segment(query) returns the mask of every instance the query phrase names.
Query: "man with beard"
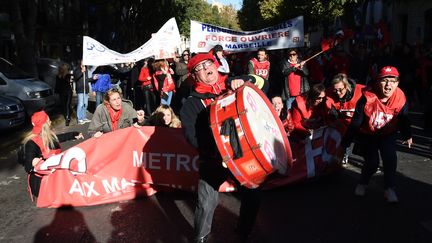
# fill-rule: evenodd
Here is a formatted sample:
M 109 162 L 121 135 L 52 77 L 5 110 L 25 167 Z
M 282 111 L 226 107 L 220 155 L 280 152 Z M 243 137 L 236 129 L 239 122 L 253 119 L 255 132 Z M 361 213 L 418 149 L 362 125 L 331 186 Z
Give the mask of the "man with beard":
M 180 114 L 181 119 L 187 141 L 198 150 L 200 162 L 199 171 L 198 198 L 195 213 L 194 225 L 196 242 L 206 242 L 211 229 L 214 211 L 218 204 L 218 191 L 219 187 L 227 178 L 230 174 L 230 171 L 222 166 L 222 159 L 216 145 L 209 123 L 209 111 L 210 103 L 218 96 L 226 92 L 228 87 L 235 90 L 242 86 L 245 82 L 242 78 L 234 78 L 227 79 L 228 75 L 219 73 L 217 68 L 216 61 L 213 55 L 200 53 L 194 56 L 188 63 L 188 69 L 194 81 L 194 87 L 188 98 L 183 105 Z M 240 186 L 242 193 L 242 200 L 239 220 L 237 231 L 242 238 L 246 238 L 251 231 L 257 214 L 260 202 L 260 188 L 254 189 L 248 189 Z
M 395 192 L 395 177 L 397 165 L 396 144 L 396 138 L 398 129 L 400 130 L 404 143 L 411 147 L 412 142 L 410 122 L 408 116 L 408 104 L 405 96 L 402 90 L 398 88 L 399 80 L 399 72 L 395 67 L 387 66 L 381 69 L 377 77 L 377 81 L 370 88 L 363 91 L 363 95 L 357 103 L 355 111 L 349 128 L 345 137 L 342 142 L 342 148 L 338 154 L 340 158 L 356 134 L 356 142 L 361 148 L 361 153 L 364 158 L 364 162 L 361 174 L 361 178 L 355 190 L 355 195 L 361 197 L 365 195 L 367 185 L 370 179 L 377 169 L 379 165 L 379 153 L 383 162 L 385 186 L 385 191 L 384 196 L 388 203 L 398 203 L 398 198 Z

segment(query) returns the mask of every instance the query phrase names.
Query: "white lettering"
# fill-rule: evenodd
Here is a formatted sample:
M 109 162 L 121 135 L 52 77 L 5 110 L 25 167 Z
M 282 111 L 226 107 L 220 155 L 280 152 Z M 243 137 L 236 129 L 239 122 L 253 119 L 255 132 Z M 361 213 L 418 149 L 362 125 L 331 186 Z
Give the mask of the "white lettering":
M 161 155 L 160 153 L 149 153 L 149 161 L 148 168 L 151 169 L 156 169 L 160 170 L 161 169 L 160 165 L 155 165 L 155 163 L 160 163 L 160 159 L 158 157 L 162 156 Z
M 137 151 L 133 151 L 133 166 L 136 167 L 140 167 L 142 166 L 143 158 L 143 152 L 140 153 L 140 157 L 138 157 L 138 153 Z
M 124 178 L 122 178 L 121 182 L 121 186 L 122 190 L 123 190 L 129 186 L 135 187 L 134 186 L 136 185 L 133 183 L 129 182 Z
M 84 196 L 85 195 L 83 190 L 78 180 L 76 179 L 75 179 L 69 191 L 69 194 L 72 194 L 76 192 L 80 193 L 81 196 Z
M 198 171 L 199 170 L 198 161 L 199 156 L 198 155 L 194 157 L 192 161 L 192 167 L 194 171 Z
M 87 194 L 86 196 L 89 197 L 93 194 L 96 196 L 97 196 L 101 195 L 94 189 L 95 182 L 93 181 L 91 181 L 89 185 L 87 182 L 83 182 L 83 186 L 84 186 L 88 189 Z
M 111 183 L 109 183 L 107 179 L 103 180 L 102 181 L 103 186 L 105 190 L 107 193 L 111 193 L 117 191 L 119 191 L 121 189 L 119 185 L 118 181 L 116 177 L 112 177 L 111 179 Z
M 312 139 L 308 138 L 305 139 L 305 153 L 307 172 L 307 177 L 310 178 L 315 176 L 315 162 L 314 158 L 319 155 L 321 155 L 323 148 L 324 147 L 320 146 L 314 149 L 312 149 L 312 140 L 318 139 L 322 137 L 324 129 L 320 128 L 321 129 L 315 129 L 313 132 Z
M 175 157 L 175 154 L 161 154 L 163 155 L 161 156 L 166 158 L 166 170 L 170 170 L 171 168 L 171 158 Z
M 190 161 L 190 157 L 184 154 L 179 154 L 177 157 L 177 163 L 176 170 L 179 171 L 180 171 L 180 167 L 183 166 L 185 170 L 186 171 L 190 171 L 190 167 L 189 169 L 188 165 Z

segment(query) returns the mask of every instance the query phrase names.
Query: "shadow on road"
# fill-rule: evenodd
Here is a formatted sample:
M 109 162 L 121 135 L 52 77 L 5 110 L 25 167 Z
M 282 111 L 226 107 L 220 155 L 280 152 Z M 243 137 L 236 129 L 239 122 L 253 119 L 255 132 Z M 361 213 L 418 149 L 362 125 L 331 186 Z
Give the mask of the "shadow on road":
M 89 230 L 85 222 L 83 215 L 72 207 L 64 207 L 57 209 L 54 218 L 50 224 L 41 228 L 35 235 L 34 240 L 35 243 L 63 242 L 96 242 L 96 240 L 92 233 Z

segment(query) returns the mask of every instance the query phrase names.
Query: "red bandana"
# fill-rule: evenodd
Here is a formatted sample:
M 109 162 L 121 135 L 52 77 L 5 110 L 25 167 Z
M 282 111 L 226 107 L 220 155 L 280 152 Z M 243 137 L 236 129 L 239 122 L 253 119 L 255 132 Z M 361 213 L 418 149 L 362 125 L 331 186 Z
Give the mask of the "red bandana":
M 118 120 L 119 122 L 122 112 L 122 108 L 119 109 L 121 110 L 116 111 L 108 104 L 109 105 L 105 105 L 107 110 L 108 110 L 112 124 L 112 131 L 117 130 Z
M 226 90 L 226 86 L 225 82 L 227 78 L 227 75 L 223 75 L 219 74 L 218 81 L 215 83 L 211 85 L 202 83 L 203 82 L 195 82 L 194 87 L 194 88 L 197 93 L 204 94 L 208 93 L 212 94 L 219 95 Z M 207 106 L 211 103 L 213 99 L 202 99 L 206 106 Z

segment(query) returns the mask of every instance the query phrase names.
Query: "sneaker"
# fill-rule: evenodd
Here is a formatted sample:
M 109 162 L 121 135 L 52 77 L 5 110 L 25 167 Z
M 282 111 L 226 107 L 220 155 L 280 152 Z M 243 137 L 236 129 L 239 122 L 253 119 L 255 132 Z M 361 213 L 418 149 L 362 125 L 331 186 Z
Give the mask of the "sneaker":
M 83 120 L 78 120 L 78 124 L 81 125 L 85 124 L 85 121 Z
M 395 192 L 392 188 L 389 188 L 385 191 L 384 196 L 386 198 L 387 202 L 392 203 L 398 203 L 398 198 Z
M 85 118 L 83 119 L 84 123 L 90 123 L 92 121 L 86 118 Z
M 363 197 L 365 195 L 366 187 L 366 185 L 358 184 L 355 189 L 354 195 L 355 194 L 356 196 Z

